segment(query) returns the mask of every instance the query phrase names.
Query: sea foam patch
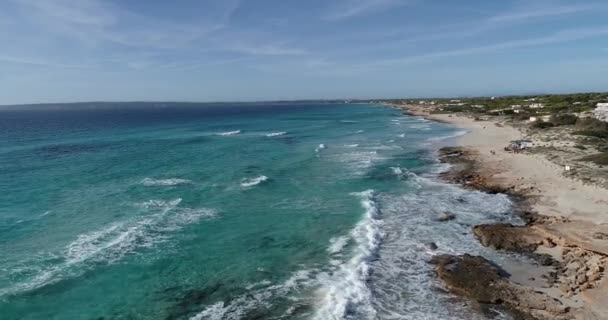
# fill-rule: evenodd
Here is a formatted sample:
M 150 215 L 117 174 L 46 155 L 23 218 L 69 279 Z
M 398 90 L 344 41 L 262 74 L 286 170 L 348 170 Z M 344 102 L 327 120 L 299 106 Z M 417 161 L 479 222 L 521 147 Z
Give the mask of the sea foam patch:
M 365 211 L 363 219 L 355 226 L 350 235 L 355 244 L 353 255 L 349 260 L 340 265 L 338 269 L 322 280 L 322 286 L 319 290 L 320 300 L 313 318 L 318 320 L 333 319 L 347 319 L 347 316 L 358 319 L 375 319 L 376 312 L 372 305 L 372 293 L 367 284 L 371 271 L 370 266 L 370 260 L 376 255 L 384 236 L 382 229 L 381 213 L 374 198 L 374 190 L 370 190 L 353 194 L 361 199 L 361 204 Z
M 234 130 L 236 131 L 231 131 L 219 133 L 217 133 L 217 135 L 222 136 L 233 136 L 241 134 L 241 130 Z
M 251 178 L 246 178 L 242 179 L 240 185 L 244 188 L 249 188 L 260 184 L 265 182 L 269 180 L 268 176 L 262 175 L 257 177 Z
M 146 178 L 141 181 L 141 185 L 148 186 L 174 186 L 188 184 L 192 183 L 192 181 L 190 180 L 177 178 L 161 179 Z
M 40 261 L 23 264 L 33 266 L 13 270 L 12 277 L 21 279 L 17 284 L 7 288 L 0 288 L 0 296 L 18 294 L 50 285 L 65 279 L 77 276 L 99 264 L 111 264 L 119 262 L 128 255 L 135 254 L 140 250 L 153 248 L 160 243 L 168 241 L 177 232 L 189 225 L 199 223 L 202 219 L 216 217 L 216 211 L 208 208 L 182 208 L 178 207 L 182 200 L 178 198 L 173 200 L 150 200 L 134 205 L 148 213 L 134 219 L 113 223 L 102 228 L 79 235 L 62 249 L 56 252 L 41 253 L 36 257 L 42 257 Z

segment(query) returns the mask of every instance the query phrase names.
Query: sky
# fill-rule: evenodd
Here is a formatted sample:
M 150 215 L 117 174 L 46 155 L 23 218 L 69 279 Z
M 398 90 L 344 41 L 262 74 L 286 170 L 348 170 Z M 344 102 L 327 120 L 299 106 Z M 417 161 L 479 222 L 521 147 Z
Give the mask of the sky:
M 608 1 L 598 0 L 321 0 L 1 0 L 0 8 L 0 104 L 95 101 L 239 101 L 353 98 L 439 97 L 601 91 L 608 89 Z

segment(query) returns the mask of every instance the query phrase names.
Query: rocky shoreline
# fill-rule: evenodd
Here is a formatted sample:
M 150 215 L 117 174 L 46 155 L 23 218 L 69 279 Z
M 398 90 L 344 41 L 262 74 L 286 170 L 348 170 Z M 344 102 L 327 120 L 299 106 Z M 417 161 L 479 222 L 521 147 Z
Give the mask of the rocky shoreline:
M 481 304 L 499 304 L 510 310 L 516 319 L 607 319 L 608 315 L 595 313 L 579 303 L 574 297 L 580 296 L 583 292 L 599 287 L 608 261 L 608 257 L 604 254 L 588 250 L 548 232 L 553 225 L 567 223 L 567 219 L 544 216 L 532 211 L 530 205 L 535 199 L 529 195 L 525 189 L 518 189 L 513 186 L 496 183 L 480 164 L 475 150 L 462 147 L 444 147 L 439 152 L 440 161 L 451 165 L 451 169 L 439 175 L 445 181 L 483 192 L 508 194 L 514 201 L 517 214 L 523 219 L 525 225 L 497 224 L 479 225 L 473 227 L 473 233 L 483 245 L 498 250 L 513 252 L 529 256 L 540 266 L 549 267 L 550 271 L 543 275 L 547 284 L 545 290 L 516 283 L 510 280 L 510 275 L 485 258 L 467 255 L 457 256 L 444 255 L 434 258 L 437 275 L 451 292 L 471 299 Z M 558 250 L 552 254 L 542 253 L 541 247 L 548 250 Z
M 608 264 L 608 190 L 598 186 L 585 185 L 563 175 L 560 167 L 539 154 L 514 154 L 502 149 L 511 141 L 524 138 L 525 133 L 498 118 L 479 119 L 460 114 L 433 114 L 428 106 L 408 105 L 389 105 L 413 116 L 420 116 L 432 121 L 447 123 L 465 130 L 469 133 L 460 138 L 457 147 L 444 147 L 439 152 L 440 161 L 451 165 L 451 169 L 439 175 L 444 181 L 482 192 L 507 194 L 513 201 L 515 214 L 522 219 L 522 225 L 494 224 L 473 226 L 472 232 L 482 245 L 494 249 L 526 256 L 531 263 L 500 266 L 482 257 L 445 255 L 433 259 L 438 277 L 451 292 L 478 303 L 482 311 L 486 305 L 500 305 L 510 312 L 514 319 L 572 319 L 593 320 L 608 319 L 608 278 L 604 275 Z

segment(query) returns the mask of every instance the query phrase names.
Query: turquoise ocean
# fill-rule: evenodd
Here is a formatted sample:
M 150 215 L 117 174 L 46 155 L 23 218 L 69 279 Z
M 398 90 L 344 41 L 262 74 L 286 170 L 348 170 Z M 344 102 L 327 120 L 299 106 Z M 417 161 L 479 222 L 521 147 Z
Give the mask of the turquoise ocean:
M 442 289 L 428 262 L 435 253 L 468 253 L 489 256 L 496 261 L 510 258 L 481 247 L 471 233 L 471 225 L 494 221 L 516 222 L 507 196 L 483 194 L 440 182 L 436 175 L 447 168 L 436 161 L 436 149 L 464 132 L 444 124 L 435 123 L 375 104 L 289 103 L 201 104 L 144 103 L 87 105 L 84 110 L 70 105 L 38 110 L 0 110 L 0 319 L 106 319 L 504 319 L 501 310 L 477 311 Z M 458 219 L 445 223 L 436 222 L 437 216 L 452 212 Z M 428 249 L 431 241 L 437 244 L 438 251 Z

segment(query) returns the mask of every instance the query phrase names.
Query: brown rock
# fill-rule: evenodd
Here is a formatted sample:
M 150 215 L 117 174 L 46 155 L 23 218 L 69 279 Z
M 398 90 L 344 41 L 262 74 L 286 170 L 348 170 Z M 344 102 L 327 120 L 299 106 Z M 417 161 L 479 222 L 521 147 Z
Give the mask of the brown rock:
M 534 319 L 564 319 L 569 317 L 565 315 L 570 309 L 558 301 L 544 294 L 508 281 L 504 276 L 504 272 L 483 257 L 466 255 L 459 256 L 452 256 L 446 255 L 434 257 L 432 263 L 436 264 L 436 270 L 439 277 L 451 292 L 470 298 L 480 303 L 499 304 L 524 312 Z
M 501 250 L 505 250 L 519 252 L 531 252 L 535 251 L 543 239 L 535 230 L 525 226 L 514 226 L 510 224 L 491 224 L 489 225 L 481 225 L 473 227 L 473 232 L 475 235 L 484 246 L 490 247 Z
M 593 238 L 595 239 L 602 240 L 608 240 L 608 234 L 603 232 L 597 232 L 593 234 Z
M 455 215 L 447 213 L 440 215 L 437 219 L 437 221 L 441 222 L 445 222 L 453 220 L 456 218 Z

